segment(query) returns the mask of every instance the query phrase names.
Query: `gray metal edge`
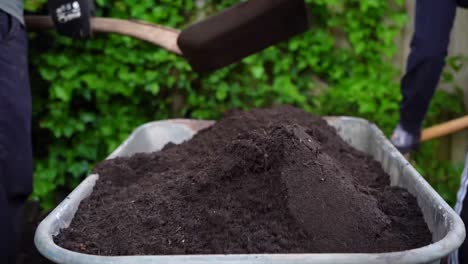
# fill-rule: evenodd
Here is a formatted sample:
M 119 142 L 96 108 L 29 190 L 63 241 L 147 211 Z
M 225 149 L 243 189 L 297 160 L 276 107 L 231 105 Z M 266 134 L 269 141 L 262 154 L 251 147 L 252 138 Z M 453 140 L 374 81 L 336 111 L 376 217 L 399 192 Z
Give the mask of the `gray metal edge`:
M 63 228 L 68 227 L 81 201 L 91 193 L 98 176 L 92 175 L 88 177 L 39 224 L 35 236 L 35 244 L 42 255 L 57 263 L 78 264 L 95 264 L 100 263 L 104 264 L 137 263 L 145 264 L 150 263 L 172 264 L 185 263 L 197 264 L 206 263 L 217 263 L 228 264 L 241 262 L 246 263 L 284 263 L 288 264 L 305 263 L 421 263 L 432 262 L 446 256 L 461 245 L 465 238 L 465 228 L 461 219 L 453 210 L 407 161 L 404 168 L 410 170 L 410 175 L 417 178 L 418 188 L 424 188 L 426 192 L 433 196 L 449 222 L 452 228 L 443 239 L 427 246 L 411 250 L 391 253 L 369 254 L 262 254 L 240 255 L 195 255 L 173 256 L 122 256 L 114 257 L 87 255 L 70 251 L 57 246 L 53 240 L 53 227 L 57 225 Z M 363 119 L 348 117 L 327 117 L 328 121 L 335 119 L 367 123 L 379 136 L 385 137 L 378 127 Z M 397 155 L 397 158 L 406 161 L 402 155 L 385 139 L 383 147 L 392 151 L 392 155 Z M 129 138 L 146 127 L 159 122 L 151 122 L 136 129 Z M 117 156 L 120 148 L 111 154 L 109 158 Z

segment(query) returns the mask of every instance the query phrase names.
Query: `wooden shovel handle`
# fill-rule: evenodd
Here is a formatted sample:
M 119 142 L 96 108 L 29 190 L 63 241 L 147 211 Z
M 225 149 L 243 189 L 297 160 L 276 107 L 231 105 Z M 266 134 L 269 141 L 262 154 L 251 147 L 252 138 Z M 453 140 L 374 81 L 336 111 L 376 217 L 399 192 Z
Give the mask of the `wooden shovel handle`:
M 177 44 L 177 40 L 181 31 L 174 29 L 140 21 L 136 21 L 108 18 L 98 18 L 96 17 L 91 19 L 91 25 L 93 32 L 114 33 L 132 37 L 149 42 L 176 54 L 183 55 Z M 51 18 L 48 16 L 26 16 L 25 19 L 28 29 L 36 31 L 38 30 L 53 29 L 54 25 Z
M 421 140 L 422 142 L 441 137 L 454 133 L 455 133 L 464 129 L 468 128 L 468 114 L 467 116 L 434 126 L 424 130 L 422 133 Z

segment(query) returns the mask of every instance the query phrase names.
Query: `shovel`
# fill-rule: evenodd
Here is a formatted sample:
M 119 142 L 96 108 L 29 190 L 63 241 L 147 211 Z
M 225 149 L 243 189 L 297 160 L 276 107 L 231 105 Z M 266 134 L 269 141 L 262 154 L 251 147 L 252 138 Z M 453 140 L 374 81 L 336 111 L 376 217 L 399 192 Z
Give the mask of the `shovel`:
M 204 72 L 216 70 L 239 61 L 248 56 L 306 31 L 309 27 L 310 22 L 308 9 L 304 0 L 250 0 L 236 5 L 217 14 L 190 26 L 182 31 L 162 26 L 144 22 L 109 18 L 100 18 L 96 17 L 91 19 L 91 25 L 93 32 L 114 33 L 129 36 L 155 44 L 171 52 L 184 56 L 195 71 Z M 47 16 L 25 16 L 27 27 L 31 30 L 53 29 L 54 25 L 51 18 Z
M 423 142 L 449 135 L 463 130 L 468 128 L 468 115 L 466 115 L 466 116 L 449 121 L 423 130 L 421 137 L 421 142 Z

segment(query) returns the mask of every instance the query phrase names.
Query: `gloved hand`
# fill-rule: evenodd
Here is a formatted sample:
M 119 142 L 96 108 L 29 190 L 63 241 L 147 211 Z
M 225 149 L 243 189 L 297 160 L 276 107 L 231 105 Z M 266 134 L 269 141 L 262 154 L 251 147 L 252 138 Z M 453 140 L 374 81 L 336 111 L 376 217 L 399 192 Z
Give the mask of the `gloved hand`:
M 49 12 L 57 30 L 60 34 L 74 38 L 81 39 L 87 38 L 92 35 L 91 24 L 91 18 L 94 11 L 94 5 L 92 0 L 49 0 L 48 4 Z
M 458 6 L 464 8 L 468 8 L 468 0 L 457 0 L 457 2 Z

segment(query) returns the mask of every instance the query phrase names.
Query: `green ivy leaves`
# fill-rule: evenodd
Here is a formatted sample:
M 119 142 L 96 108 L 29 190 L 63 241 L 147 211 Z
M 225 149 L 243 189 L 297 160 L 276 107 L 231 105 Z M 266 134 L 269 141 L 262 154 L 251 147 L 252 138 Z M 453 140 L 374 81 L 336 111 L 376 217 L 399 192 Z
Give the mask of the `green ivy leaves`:
M 110 153 L 138 126 L 149 121 L 178 117 L 215 119 L 231 108 L 247 109 L 253 107 L 264 107 L 279 103 L 295 105 L 318 114 L 360 116 L 375 122 L 388 133 L 397 122 L 399 96 L 398 79 L 399 72 L 392 65 L 390 60 L 396 50 L 394 40 L 406 22 L 401 0 L 394 6 L 394 1 L 380 0 L 307 0 L 314 17 L 314 24 L 309 31 L 286 42 L 245 59 L 240 63 L 207 75 L 196 75 L 184 59 L 141 41 L 116 35 L 96 35 L 92 40 L 82 41 L 72 40 L 50 32 L 31 36 L 31 55 L 33 82 L 36 162 L 34 199 L 38 200 L 46 210 L 57 202 L 56 190 L 73 188 L 84 177 L 98 161 L 102 160 Z M 204 1 L 182 0 L 139 1 L 127 0 L 96 0 L 97 16 L 144 20 L 181 29 L 199 19 L 235 4 L 239 0 Z M 26 0 L 26 9 L 32 11 L 40 9 L 46 0 Z

